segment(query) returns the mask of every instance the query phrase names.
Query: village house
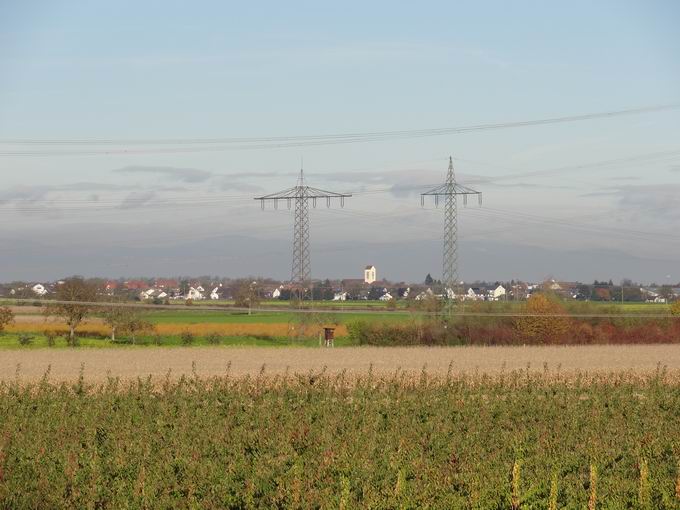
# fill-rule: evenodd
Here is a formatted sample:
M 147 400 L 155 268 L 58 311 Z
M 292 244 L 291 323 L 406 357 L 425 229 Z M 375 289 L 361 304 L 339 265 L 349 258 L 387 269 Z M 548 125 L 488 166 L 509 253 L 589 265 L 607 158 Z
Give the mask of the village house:
M 666 298 L 661 295 L 658 288 L 640 288 L 640 291 L 646 302 L 651 303 L 665 303 L 667 302 Z
M 154 283 L 154 287 L 158 289 L 171 290 L 178 289 L 180 285 L 178 281 L 174 279 L 156 279 Z
M 38 296 L 45 296 L 48 292 L 44 285 L 38 283 L 31 287 L 32 292 Z
M 205 299 L 204 293 L 205 291 L 203 287 L 199 285 L 200 286 L 194 287 L 192 285 L 184 298 L 196 301 Z
M 426 290 L 419 293 L 415 298 L 416 301 L 420 301 L 427 298 L 431 297 L 435 296 L 434 295 L 433 291 L 429 288 L 426 289 Z
M 217 300 L 221 299 L 221 294 L 220 292 L 222 288 L 222 284 L 219 284 L 219 285 L 213 288 L 210 294 L 210 299 L 213 300 Z
M 111 280 L 109 280 L 105 282 L 104 286 L 104 290 L 106 294 L 111 295 L 119 288 L 119 286 L 118 282 Z
M 137 291 L 141 291 L 149 289 L 151 287 L 147 283 L 141 280 L 132 280 L 124 282 L 124 287 L 126 290 Z
M 488 296 L 488 300 L 495 301 L 506 298 L 506 289 L 500 284 L 495 287 L 489 290 L 487 296 Z
M 485 299 L 485 292 L 479 287 L 469 287 L 467 292 L 463 297 L 463 299 L 468 300 L 476 301 Z
M 567 298 L 576 298 L 579 293 L 578 290 L 578 283 L 574 282 L 559 282 L 552 279 L 547 281 L 542 284 L 543 289 L 553 292 L 558 295 Z

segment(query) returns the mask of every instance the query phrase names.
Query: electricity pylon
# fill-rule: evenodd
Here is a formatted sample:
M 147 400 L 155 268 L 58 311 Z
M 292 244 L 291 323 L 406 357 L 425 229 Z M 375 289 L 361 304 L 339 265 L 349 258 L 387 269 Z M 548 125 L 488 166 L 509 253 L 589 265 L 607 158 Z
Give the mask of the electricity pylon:
M 293 250 L 291 278 L 291 289 L 294 296 L 301 301 L 304 299 L 306 290 L 310 287 L 311 270 L 309 238 L 310 234 L 309 219 L 309 201 L 315 209 L 318 200 L 325 199 L 327 207 L 331 206 L 332 199 L 338 199 L 342 208 L 344 205 L 344 200 L 352 194 L 337 193 L 310 187 L 305 184 L 302 168 L 296 186 L 279 192 L 255 198 L 260 201 L 263 211 L 267 202 L 273 202 L 273 206 L 277 210 L 279 200 L 285 200 L 289 210 L 294 205 L 294 214 L 295 220 L 293 238 Z
M 444 197 L 445 205 L 444 213 L 445 219 L 443 249 L 443 262 L 442 281 L 446 298 L 449 299 L 453 297 L 458 284 L 457 224 L 457 198 L 460 194 L 463 198 L 463 204 L 467 205 L 468 195 L 477 195 L 480 207 L 482 202 L 482 193 L 457 183 L 455 177 L 452 160 L 450 156 L 447 175 L 445 183 L 421 194 L 421 206 L 425 205 L 425 197 L 430 196 L 434 198 L 435 205 L 438 206 L 440 197 Z

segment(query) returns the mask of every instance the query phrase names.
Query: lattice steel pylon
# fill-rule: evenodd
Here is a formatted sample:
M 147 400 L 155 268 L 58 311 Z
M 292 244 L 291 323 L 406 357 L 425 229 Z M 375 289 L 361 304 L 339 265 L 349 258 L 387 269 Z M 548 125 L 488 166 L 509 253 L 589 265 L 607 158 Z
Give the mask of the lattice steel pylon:
M 421 194 L 421 206 L 425 205 L 425 197 L 432 196 L 437 207 L 442 196 L 445 202 L 444 216 L 445 216 L 443 247 L 443 259 L 442 282 L 447 299 L 454 297 L 458 282 L 457 223 L 458 195 L 462 196 L 464 205 L 467 205 L 468 195 L 477 195 L 480 207 L 482 202 L 482 193 L 473 189 L 456 183 L 452 160 L 450 156 L 447 175 L 445 183 Z
M 351 197 L 351 194 L 333 192 L 307 186 L 305 183 L 303 170 L 301 169 L 297 184 L 295 187 L 271 194 L 254 198 L 260 201 L 263 210 L 266 202 L 273 202 L 273 206 L 277 210 L 279 200 L 285 200 L 289 210 L 294 205 L 294 222 L 291 281 L 291 289 L 294 295 L 300 300 L 304 299 L 306 292 L 309 288 L 311 275 L 309 204 L 310 200 L 315 209 L 319 199 L 325 199 L 327 207 L 330 207 L 333 199 L 338 199 L 343 208 L 345 198 Z

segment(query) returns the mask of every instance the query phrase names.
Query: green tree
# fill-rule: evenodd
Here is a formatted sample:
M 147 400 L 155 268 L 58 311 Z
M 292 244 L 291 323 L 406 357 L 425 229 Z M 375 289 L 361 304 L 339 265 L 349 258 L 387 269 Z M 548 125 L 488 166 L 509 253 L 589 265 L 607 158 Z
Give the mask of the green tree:
M 434 280 L 429 272 L 426 276 L 424 283 L 429 286 L 433 285 L 434 281 Z

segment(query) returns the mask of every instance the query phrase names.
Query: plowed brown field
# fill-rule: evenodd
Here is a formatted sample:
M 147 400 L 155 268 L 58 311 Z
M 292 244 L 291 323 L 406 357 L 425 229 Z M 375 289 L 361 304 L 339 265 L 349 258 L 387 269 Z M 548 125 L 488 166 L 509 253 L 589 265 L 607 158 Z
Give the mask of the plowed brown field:
M 151 347 L 102 349 L 41 349 L 0 351 L 0 380 L 13 380 L 18 372 L 20 380 L 38 380 L 50 366 L 50 380 L 63 381 L 76 379 L 83 365 L 87 381 L 103 381 L 109 375 L 126 379 L 149 376 L 163 377 L 170 371 L 172 377 L 191 374 L 193 362 L 199 376 L 225 375 L 228 365 L 232 375 L 258 374 L 264 365 L 267 374 L 318 371 L 325 367 L 330 372 L 366 373 L 371 365 L 376 373 L 390 373 L 399 369 L 416 372 L 425 367 L 430 374 L 446 374 L 450 364 L 454 372 L 496 372 L 530 368 L 543 371 L 545 363 L 550 370 L 559 370 L 563 373 L 588 372 L 634 371 L 641 373 L 652 372 L 662 365 L 671 370 L 680 370 L 680 345 L 634 345 L 628 346 L 503 347 L 454 347 L 374 348 L 364 347 L 325 349 L 321 348 L 194 347 L 186 348 Z

